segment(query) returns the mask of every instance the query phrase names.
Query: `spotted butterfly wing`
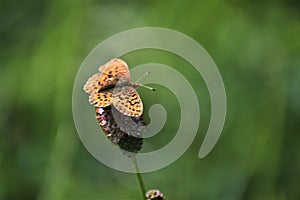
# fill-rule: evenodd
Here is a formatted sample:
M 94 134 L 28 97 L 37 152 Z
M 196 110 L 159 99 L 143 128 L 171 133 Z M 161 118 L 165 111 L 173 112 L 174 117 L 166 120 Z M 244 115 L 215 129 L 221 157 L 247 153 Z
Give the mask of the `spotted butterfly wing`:
M 128 85 L 126 86 L 120 87 L 116 87 L 113 91 L 112 102 L 115 108 L 119 111 L 125 115 L 130 116 L 135 116 L 133 117 L 141 116 L 143 112 L 143 105 L 139 95 L 132 85 Z
M 123 60 L 116 58 L 108 62 L 104 65 L 99 67 L 99 71 L 100 73 L 95 74 L 91 77 L 88 80 L 84 86 L 85 93 L 86 92 L 90 94 L 89 99 L 90 104 L 93 104 L 98 107 L 105 107 L 111 105 L 112 101 L 112 91 L 116 84 L 121 78 L 126 81 L 129 82 L 130 77 L 129 70 L 127 65 Z
M 126 62 L 120 59 L 116 58 L 108 62 L 104 65 L 99 67 L 99 69 L 98 69 L 101 74 L 103 74 L 102 80 L 105 81 L 111 82 L 115 84 L 117 83 L 117 82 L 121 77 L 126 78 L 126 79 L 129 83 L 130 77 L 129 70 Z
M 89 102 L 97 107 L 105 107 L 111 105 L 112 101 L 112 99 L 113 89 L 106 89 L 105 91 L 99 92 L 91 93 L 89 97 Z
M 119 111 L 113 106 L 111 106 L 111 108 L 114 120 L 118 125 L 119 128 L 123 131 L 129 135 L 136 137 L 141 137 L 143 132 L 145 131 L 145 122 L 144 124 L 142 115 L 138 117 L 134 117 L 126 115 L 125 115 Z

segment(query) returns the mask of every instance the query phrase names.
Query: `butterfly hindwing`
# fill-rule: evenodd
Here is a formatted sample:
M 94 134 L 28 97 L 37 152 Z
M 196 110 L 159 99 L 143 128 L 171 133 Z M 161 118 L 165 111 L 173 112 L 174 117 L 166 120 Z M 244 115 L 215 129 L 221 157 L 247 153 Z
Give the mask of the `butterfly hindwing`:
M 125 115 L 119 111 L 113 106 L 111 106 L 114 120 L 118 125 L 119 128 L 123 131 L 130 135 L 137 137 L 140 137 L 145 129 L 144 123 L 142 122 L 140 117 L 134 117 Z
M 143 110 L 143 105 L 138 93 L 137 92 L 132 86 L 128 85 L 129 86 L 118 87 L 113 90 L 112 101 L 113 104 L 116 109 L 122 113 L 129 116 L 139 116 L 142 114 Z

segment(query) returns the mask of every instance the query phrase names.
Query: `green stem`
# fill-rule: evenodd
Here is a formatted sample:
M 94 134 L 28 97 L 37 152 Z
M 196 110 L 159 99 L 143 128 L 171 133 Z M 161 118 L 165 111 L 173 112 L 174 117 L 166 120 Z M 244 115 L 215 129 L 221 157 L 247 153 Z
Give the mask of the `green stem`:
M 139 171 L 138 164 L 136 159 L 134 155 L 132 158 L 132 160 L 136 173 L 135 172 L 136 176 L 136 179 L 138 184 L 141 197 L 142 200 L 147 200 L 145 194 L 145 192 L 146 194 L 145 189 L 141 175 Z

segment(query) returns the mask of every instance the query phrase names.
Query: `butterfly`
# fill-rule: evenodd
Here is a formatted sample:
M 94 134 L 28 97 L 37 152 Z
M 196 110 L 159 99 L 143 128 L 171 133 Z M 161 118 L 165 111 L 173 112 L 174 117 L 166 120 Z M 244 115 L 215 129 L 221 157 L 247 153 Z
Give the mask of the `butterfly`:
M 125 61 L 118 58 L 114 58 L 105 64 L 99 67 L 99 72 L 91 76 L 85 84 L 83 88 L 85 92 L 89 94 L 89 102 L 97 107 L 106 107 L 112 105 L 120 112 L 125 115 L 134 117 L 141 116 L 143 112 L 143 104 L 139 95 L 135 89 L 143 84 L 135 83 L 130 82 L 130 76 L 128 67 Z

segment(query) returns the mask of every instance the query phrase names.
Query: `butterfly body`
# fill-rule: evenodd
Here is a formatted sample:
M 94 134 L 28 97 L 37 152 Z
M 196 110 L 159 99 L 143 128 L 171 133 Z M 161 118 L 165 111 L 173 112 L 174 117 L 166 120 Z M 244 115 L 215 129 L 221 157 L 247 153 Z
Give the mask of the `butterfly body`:
M 104 91 L 112 89 L 116 88 L 119 88 L 127 86 L 130 86 L 134 88 L 135 89 L 141 86 L 141 84 L 136 83 L 132 83 L 125 82 L 121 83 L 117 84 L 119 85 L 109 85 L 104 88 L 99 89 L 98 92 L 98 93 L 102 92 L 106 92 Z
M 138 93 L 135 89 L 142 85 L 141 84 L 135 83 L 130 82 L 130 76 L 128 67 L 126 63 L 120 59 L 116 58 L 108 62 L 104 65 L 99 68 L 99 72 L 91 76 L 88 80 L 84 86 L 84 90 L 89 94 L 89 102 L 97 107 L 104 107 L 112 105 L 119 111 L 125 115 L 130 116 L 140 116 L 143 111 L 143 105 Z

